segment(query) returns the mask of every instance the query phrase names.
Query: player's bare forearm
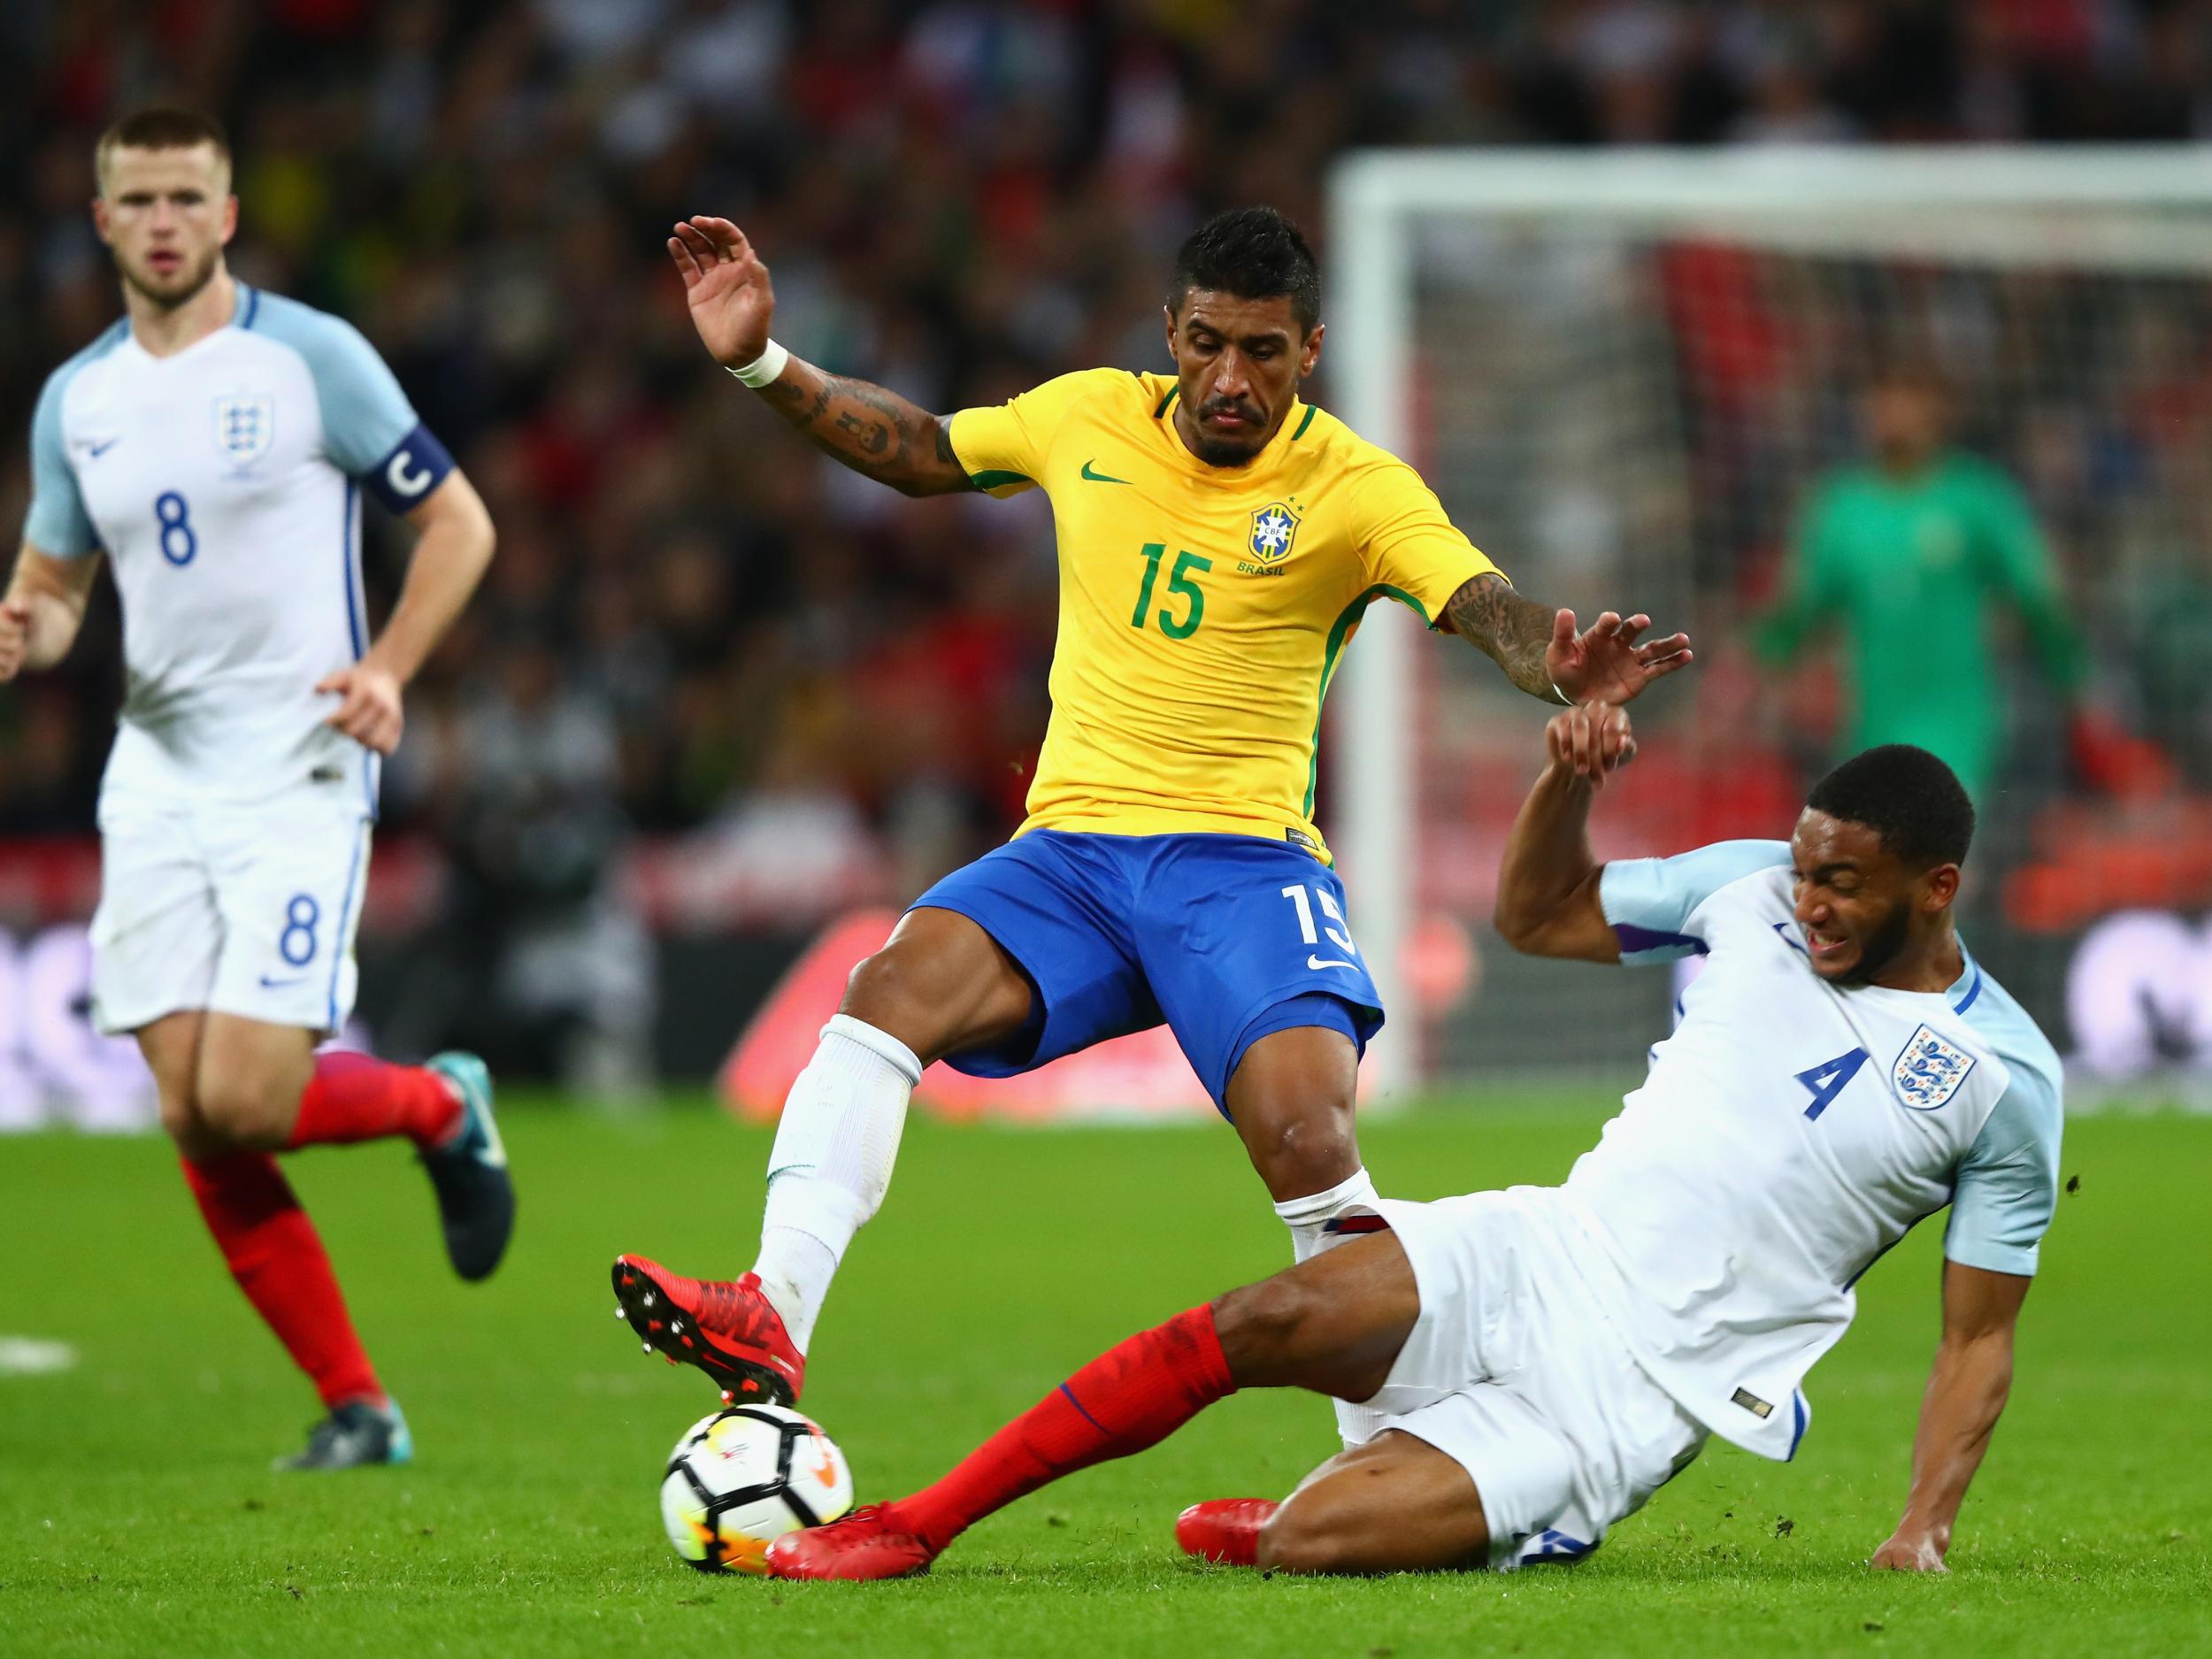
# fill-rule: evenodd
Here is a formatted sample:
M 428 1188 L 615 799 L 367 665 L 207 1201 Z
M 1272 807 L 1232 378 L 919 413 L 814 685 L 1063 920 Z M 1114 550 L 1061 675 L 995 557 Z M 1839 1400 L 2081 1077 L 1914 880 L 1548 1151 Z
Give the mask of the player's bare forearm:
M 912 496 L 925 496 L 972 489 L 972 480 L 951 449 L 949 422 L 883 387 L 853 378 L 832 375 L 794 357 L 776 380 L 759 389 L 762 399 L 818 449 L 851 469 Z
M 4 595 L 0 596 L 0 680 L 18 673 L 50 669 L 66 657 L 81 628 L 102 558 L 96 552 L 72 559 L 56 558 L 25 542 Z
M 766 403 L 824 452 L 852 469 L 913 496 L 942 494 L 972 488 L 953 452 L 944 421 L 886 388 L 856 380 L 832 375 L 788 355 L 775 379 L 756 388 Z M 776 304 L 769 269 L 739 226 L 718 216 L 695 215 L 674 225 L 666 247 L 685 286 L 687 305 L 708 353 L 732 372 L 750 374 L 773 344 L 769 331 Z
M 1639 642 L 1652 620 L 1647 615 L 1601 611 L 1588 628 L 1578 633 L 1573 611 L 1548 609 L 1523 598 L 1500 573 L 1488 571 L 1464 582 L 1447 603 L 1445 614 L 1454 629 L 1497 662 L 1514 684 L 1532 695 L 1551 703 L 1622 705 L 1636 697 L 1650 682 L 1689 665 L 1694 659 L 1687 635 L 1681 633 Z
M 1598 890 L 1601 870 L 1590 848 L 1587 829 L 1589 809 L 1597 787 L 1588 773 L 1589 760 L 1578 762 L 1573 748 L 1576 733 L 1569 733 L 1565 745 L 1553 740 L 1549 763 L 1524 803 L 1509 833 L 1500 872 L 1493 922 L 1502 938 L 1523 954 L 1601 962 L 1619 961 L 1617 941 L 1603 915 Z M 1573 710 L 1556 718 L 1555 724 L 1592 726 L 1591 710 Z M 1580 734 L 1602 745 L 1604 733 Z
M 1555 611 L 1521 596 L 1502 575 L 1486 572 L 1461 585 L 1446 605 L 1445 615 L 1457 633 L 1497 663 L 1515 687 L 1551 703 L 1559 702 L 1547 664 L 1547 651 L 1554 637 Z
M 1893 1536 L 1875 1556 L 1875 1564 L 1924 1571 L 1939 1569 L 1949 1547 L 1958 1510 L 1981 1463 L 2008 1395 L 2012 1372 L 2012 1345 L 2009 1332 L 1941 1348 L 1932 1374 L 1915 1439 L 1912 1480 L 1905 1509 Z
M 1924 1400 L 1914 1446 L 1912 1479 L 1904 1512 L 1893 1534 L 1871 1557 L 1872 1565 L 1911 1571 L 1942 1571 L 1957 1514 L 2009 1394 L 2017 1314 L 2030 1281 L 2024 1277 L 1981 1270 L 1947 1261 L 1944 1271 L 1945 1325 Z
M 495 548 L 495 534 L 488 511 L 466 477 L 457 471 L 407 517 L 419 532 L 400 596 L 388 622 L 363 662 L 391 673 L 402 686 L 409 682 L 449 629 L 482 580 Z

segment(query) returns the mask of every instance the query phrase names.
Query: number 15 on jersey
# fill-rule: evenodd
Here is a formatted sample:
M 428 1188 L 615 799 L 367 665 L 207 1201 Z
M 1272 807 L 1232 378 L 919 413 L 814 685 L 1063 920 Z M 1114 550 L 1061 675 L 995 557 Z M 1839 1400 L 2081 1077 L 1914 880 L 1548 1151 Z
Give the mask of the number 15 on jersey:
M 1316 970 L 1329 966 L 1354 966 L 1358 954 L 1347 929 L 1346 920 L 1333 894 L 1325 887 L 1309 888 L 1301 883 L 1283 887 L 1280 895 L 1293 902 L 1302 942 L 1310 948 L 1318 944 L 1324 933 L 1332 945 L 1343 953 L 1343 959 L 1331 960 L 1309 956 L 1308 968 Z M 1317 932 L 1313 905 L 1317 901 L 1325 921 Z

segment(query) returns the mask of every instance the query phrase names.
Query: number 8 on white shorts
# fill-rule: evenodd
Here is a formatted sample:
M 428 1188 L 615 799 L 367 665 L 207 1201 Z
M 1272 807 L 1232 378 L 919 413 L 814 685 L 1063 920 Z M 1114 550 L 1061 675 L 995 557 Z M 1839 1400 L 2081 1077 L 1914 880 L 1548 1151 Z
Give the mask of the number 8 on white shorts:
M 349 1014 L 356 991 L 355 937 L 365 896 L 372 828 L 353 802 L 320 795 L 256 806 L 202 804 L 103 812 L 103 899 L 93 926 L 95 1010 L 98 1025 L 110 1033 L 134 1029 L 167 1013 L 204 1009 L 317 1032 L 335 1032 Z
M 280 850 L 262 839 L 250 874 L 242 871 L 219 887 L 226 936 L 215 978 L 213 1007 L 277 1024 L 334 1032 L 342 1025 L 353 1003 L 357 976 L 353 948 L 366 884 L 371 826 L 357 819 L 343 826 L 324 826 Z

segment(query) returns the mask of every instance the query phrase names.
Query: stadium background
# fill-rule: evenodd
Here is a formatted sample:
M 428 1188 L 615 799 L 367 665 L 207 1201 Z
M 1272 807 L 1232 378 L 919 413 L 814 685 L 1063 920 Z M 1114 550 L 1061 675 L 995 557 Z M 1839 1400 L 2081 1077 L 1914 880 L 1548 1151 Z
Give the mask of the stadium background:
M 0 19 L 0 409 L 17 437 L 0 463 L 0 521 L 21 522 L 28 412 L 42 374 L 113 318 L 114 278 L 87 221 L 92 136 L 123 107 L 180 96 L 220 112 L 238 148 L 239 275 L 348 316 L 374 340 L 488 499 L 502 540 L 485 591 L 411 695 L 365 921 L 364 1016 L 380 1047 L 403 1055 L 469 1041 L 504 1069 L 607 1096 L 710 1071 L 773 979 L 822 926 L 855 905 L 895 903 L 1003 836 L 1042 732 L 1054 598 L 1049 519 L 1039 501 L 910 503 L 814 457 L 703 359 L 660 247 L 669 220 L 703 208 L 739 218 L 774 266 L 780 337 L 803 355 L 949 410 L 1082 365 L 1160 365 L 1159 281 L 1175 242 L 1208 210 L 1263 198 L 1324 234 L 1320 192 L 1333 157 L 1366 145 L 2162 141 L 2208 135 L 2207 7 L 2101 0 L 1670 4 L 1624 0 L 1479 8 L 1435 4 L 809 4 L 741 0 L 27 4 Z M 1968 384 L 1962 436 L 2014 471 L 2053 538 L 2087 644 L 2102 747 L 2085 752 L 2016 651 L 2003 691 L 2011 729 L 1985 849 L 1976 941 L 2061 1037 L 2119 1074 L 2188 1059 L 2211 1026 L 2212 987 L 2192 919 L 2212 895 L 2204 829 L 2212 748 L 2199 664 L 2212 642 L 2206 472 L 2140 458 L 2207 453 L 2206 285 L 2193 284 L 2167 312 L 2168 333 L 2039 426 L 1974 399 L 2026 376 L 2019 364 Z M 91 810 L 121 675 L 110 602 L 63 671 L 0 691 L 0 1123 L 144 1121 L 135 1058 L 85 1033 L 81 926 L 97 886 Z M 1788 503 L 1761 498 L 1756 456 L 1709 451 L 1676 587 L 1706 662 L 1640 709 L 1674 769 L 1623 795 L 1615 831 L 1655 848 L 1777 826 L 1831 749 L 1845 695 L 1824 657 L 1778 675 L 1753 663 L 1745 629 L 1770 593 Z M 1543 988 L 1486 941 L 1479 866 L 1525 776 L 1538 710 L 1488 702 L 1493 738 L 1449 770 L 1422 855 L 1438 869 L 1436 970 L 1416 977 L 1463 1031 Z M 2177 916 L 2126 938 L 2132 972 L 2092 1030 L 2070 1026 L 2066 978 L 2098 928 Z M 1502 398 L 1463 411 L 1459 442 L 1419 457 L 1455 506 L 1516 417 Z M 1469 532 L 1540 596 L 1594 578 L 1470 515 Z M 1651 1033 L 1640 1028 L 1502 1058 L 1604 1070 L 1632 1061 Z M 2151 557 L 2118 557 L 2117 531 L 2149 477 L 2177 531 Z M 1824 365 L 1823 460 L 1851 454 L 1848 359 Z M 1692 306 L 1671 313 L 1678 356 L 1746 345 Z M 388 524 L 368 560 L 379 614 L 399 573 Z M 1688 299 L 1727 294 L 1727 273 L 1694 265 L 1673 279 Z M 2006 350 L 2054 349 L 2050 334 L 2019 330 Z M 1686 395 L 1725 401 L 1721 371 Z

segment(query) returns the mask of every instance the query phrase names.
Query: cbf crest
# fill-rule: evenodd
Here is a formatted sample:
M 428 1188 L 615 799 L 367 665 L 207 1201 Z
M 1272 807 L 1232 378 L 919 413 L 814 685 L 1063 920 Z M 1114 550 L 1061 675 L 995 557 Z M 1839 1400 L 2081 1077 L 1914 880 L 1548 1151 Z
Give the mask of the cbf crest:
M 1906 1105 L 1917 1110 L 1932 1110 L 1944 1105 L 1959 1090 L 1977 1064 L 1975 1057 L 1924 1025 L 1919 1025 L 1893 1064 L 1892 1081 L 1897 1094 Z
M 245 468 L 269 453 L 274 440 L 273 398 L 265 395 L 226 395 L 212 400 L 212 414 L 215 442 L 220 454 L 235 467 Z
M 1290 555 L 1302 519 L 1287 504 L 1277 501 L 1252 512 L 1248 545 L 1252 558 L 1263 565 L 1277 565 Z

